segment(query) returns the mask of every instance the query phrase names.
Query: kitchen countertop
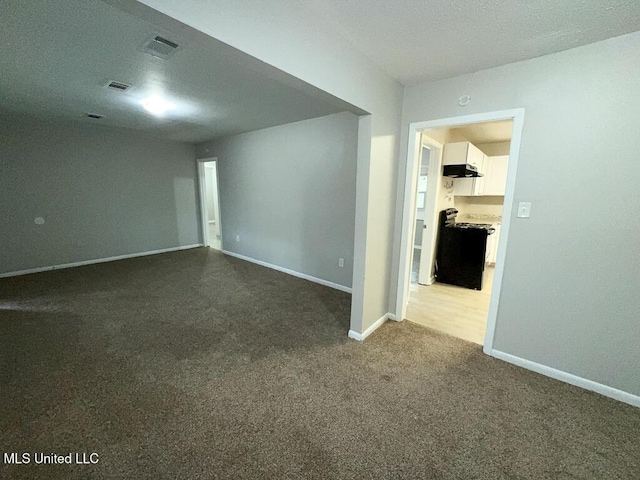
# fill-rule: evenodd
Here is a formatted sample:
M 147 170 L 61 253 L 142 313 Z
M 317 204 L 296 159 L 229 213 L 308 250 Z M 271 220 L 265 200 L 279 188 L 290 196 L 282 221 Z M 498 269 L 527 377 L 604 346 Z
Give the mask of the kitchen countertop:
M 459 221 L 465 221 L 471 223 L 490 223 L 492 224 L 501 223 L 502 217 L 498 215 L 482 214 L 478 214 L 469 213 L 458 216 Z

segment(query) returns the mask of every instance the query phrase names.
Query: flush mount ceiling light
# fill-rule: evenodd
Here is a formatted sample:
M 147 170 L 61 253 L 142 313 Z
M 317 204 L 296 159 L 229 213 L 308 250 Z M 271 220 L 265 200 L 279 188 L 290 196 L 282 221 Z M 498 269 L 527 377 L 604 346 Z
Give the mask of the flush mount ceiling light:
M 149 112 L 155 115 L 159 116 L 174 108 L 174 104 L 171 103 L 159 96 L 153 96 L 146 99 L 142 102 L 143 107 Z

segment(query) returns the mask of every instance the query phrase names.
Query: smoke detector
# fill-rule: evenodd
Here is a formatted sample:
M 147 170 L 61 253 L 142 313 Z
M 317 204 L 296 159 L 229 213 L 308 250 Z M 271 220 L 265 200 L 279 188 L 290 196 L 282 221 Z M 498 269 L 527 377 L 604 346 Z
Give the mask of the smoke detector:
M 180 45 L 172 41 L 167 39 L 160 36 L 154 36 L 151 40 L 145 43 L 142 48 L 142 51 L 152 56 L 166 60 L 167 59 L 180 48 Z
M 114 81 L 109 81 L 106 86 L 111 89 L 121 91 L 126 91 L 130 89 L 131 85 L 122 82 Z

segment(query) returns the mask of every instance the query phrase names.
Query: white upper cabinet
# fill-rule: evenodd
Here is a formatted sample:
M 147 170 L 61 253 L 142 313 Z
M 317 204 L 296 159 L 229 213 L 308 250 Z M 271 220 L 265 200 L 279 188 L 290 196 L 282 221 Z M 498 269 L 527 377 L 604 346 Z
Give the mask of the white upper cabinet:
M 479 173 L 484 173 L 482 169 L 484 156 L 483 152 L 475 146 L 469 142 L 456 142 L 452 143 L 448 143 L 444 145 L 443 160 L 443 165 L 451 165 L 468 164 L 473 165 L 477 168 Z
M 505 196 L 507 172 L 509 155 L 488 157 L 479 149 L 469 142 L 455 142 L 444 144 L 443 165 L 452 165 L 469 164 L 475 166 L 482 177 L 468 178 L 454 178 L 454 196 Z
M 475 166 L 478 172 L 483 174 L 486 169 L 485 164 L 485 154 L 475 146 L 469 142 L 455 142 L 453 143 L 448 143 L 444 145 L 443 160 L 443 165 L 452 165 L 467 164 Z M 479 196 L 484 194 L 484 177 L 476 177 L 474 178 L 458 178 L 454 179 L 454 196 Z
M 483 195 L 505 196 L 507 174 L 509 155 L 500 156 L 486 157 L 484 166 L 485 171 Z

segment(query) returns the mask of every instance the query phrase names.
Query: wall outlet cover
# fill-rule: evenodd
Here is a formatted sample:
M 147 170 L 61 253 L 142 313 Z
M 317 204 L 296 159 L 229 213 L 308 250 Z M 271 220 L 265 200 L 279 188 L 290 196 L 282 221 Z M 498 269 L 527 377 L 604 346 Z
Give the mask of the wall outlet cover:
M 520 218 L 530 218 L 531 210 L 531 202 L 519 202 L 518 206 L 517 217 Z

